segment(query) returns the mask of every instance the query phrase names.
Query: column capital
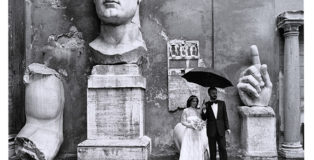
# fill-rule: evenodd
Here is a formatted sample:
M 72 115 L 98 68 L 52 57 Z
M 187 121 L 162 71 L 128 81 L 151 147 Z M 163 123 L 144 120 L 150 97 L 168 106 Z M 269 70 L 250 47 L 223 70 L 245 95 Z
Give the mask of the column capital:
M 285 33 L 294 33 L 298 34 L 299 32 L 299 27 L 303 25 L 304 23 L 304 11 L 302 10 L 298 10 L 300 11 L 287 11 L 280 14 L 277 18 L 277 28 L 279 29 L 283 28 Z

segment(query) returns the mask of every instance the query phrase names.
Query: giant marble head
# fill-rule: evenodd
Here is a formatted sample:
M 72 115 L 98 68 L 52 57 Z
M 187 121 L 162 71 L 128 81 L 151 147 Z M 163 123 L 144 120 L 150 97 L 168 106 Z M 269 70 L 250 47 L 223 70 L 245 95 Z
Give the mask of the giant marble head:
M 134 18 L 137 18 L 137 14 L 139 6 L 139 4 L 141 0 L 94 0 L 95 5 L 96 7 L 96 11 L 98 16 L 102 22 L 102 23 L 109 24 L 117 25 L 124 24 L 128 22 Z
M 101 22 L 100 35 L 93 41 L 89 45 L 92 49 L 92 58 L 95 64 L 99 64 L 103 65 L 108 64 L 114 64 L 133 63 L 140 64 L 142 59 L 146 52 L 146 45 L 143 39 L 142 34 L 140 30 L 139 9 L 139 5 L 142 0 L 94 0 L 95 5 L 97 14 Z

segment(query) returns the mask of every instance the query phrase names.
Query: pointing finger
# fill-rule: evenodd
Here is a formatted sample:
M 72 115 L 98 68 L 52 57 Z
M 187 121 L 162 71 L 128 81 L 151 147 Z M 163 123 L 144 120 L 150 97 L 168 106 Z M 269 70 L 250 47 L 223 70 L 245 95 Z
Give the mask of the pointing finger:
M 260 61 L 258 49 L 256 45 L 253 45 L 250 47 L 251 51 L 251 56 L 253 65 L 260 65 L 261 64 Z

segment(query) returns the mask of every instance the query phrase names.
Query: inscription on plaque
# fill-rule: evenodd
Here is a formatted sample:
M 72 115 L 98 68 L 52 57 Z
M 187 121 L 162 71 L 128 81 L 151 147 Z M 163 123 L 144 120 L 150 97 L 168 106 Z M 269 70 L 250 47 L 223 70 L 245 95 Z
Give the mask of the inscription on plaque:
M 141 128 L 140 124 L 143 124 L 143 118 L 139 112 L 143 109 L 144 95 L 144 91 L 141 89 L 128 88 L 114 89 L 89 89 L 88 94 L 88 114 L 95 116 L 88 116 L 88 139 L 127 139 L 139 137 L 143 134 L 140 128 Z

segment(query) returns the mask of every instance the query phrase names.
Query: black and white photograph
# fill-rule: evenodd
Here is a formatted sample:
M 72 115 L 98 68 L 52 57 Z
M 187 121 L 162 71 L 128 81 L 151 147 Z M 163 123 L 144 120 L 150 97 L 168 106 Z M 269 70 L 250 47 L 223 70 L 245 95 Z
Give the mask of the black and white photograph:
M 311 117 L 307 109 L 312 107 L 305 101 L 312 100 L 304 90 L 310 90 L 305 78 L 309 75 L 304 64 L 311 52 L 303 48 L 311 43 L 304 38 L 308 33 L 306 24 L 303 0 L 8 0 L 7 31 L 3 34 L 7 35 L 8 63 L 4 68 L 8 76 L 8 83 L 4 85 L 8 93 L 4 108 L 7 121 L 2 128 L 7 128 L 5 151 L 8 160 L 305 160 L 311 160 L 306 155 L 304 144 L 309 142 L 305 127 L 311 123 L 304 117 Z

